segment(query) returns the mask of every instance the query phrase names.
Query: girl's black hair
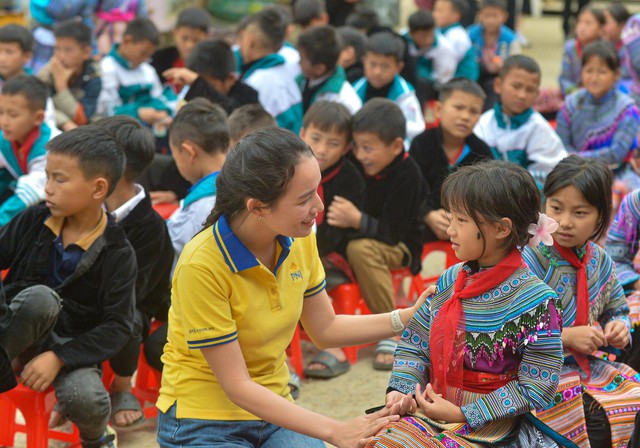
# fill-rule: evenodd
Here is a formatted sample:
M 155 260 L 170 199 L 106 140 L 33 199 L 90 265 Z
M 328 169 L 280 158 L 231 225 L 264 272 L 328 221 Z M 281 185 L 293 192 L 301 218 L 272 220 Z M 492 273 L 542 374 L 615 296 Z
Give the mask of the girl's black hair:
M 447 177 L 442 187 L 441 196 L 443 206 L 446 210 L 464 213 L 470 216 L 478 226 L 482 235 L 482 230 L 478 224 L 484 222 L 496 222 L 503 223 L 502 218 L 508 218 L 512 221 L 511 232 L 505 242 L 504 247 L 524 246 L 529 240 L 528 228 L 530 224 L 537 223 L 540 209 L 540 195 L 533 178 L 527 170 L 513 163 L 504 161 L 488 161 L 464 167 Z
M 601 27 L 606 24 L 606 17 L 604 13 L 604 10 L 595 6 L 588 4 L 581 9 L 578 13 L 578 17 L 584 13 L 587 12 L 591 13 Z
M 211 226 L 223 215 L 229 221 L 246 209 L 246 200 L 253 198 L 269 205 L 273 204 L 285 194 L 289 182 L 295 174 L 296 166 L 303 157 L 314 157 L 312 150 L 297 136 L 290 131 L 280 128 L 268 128 L 255 131 L 240 140 L 228 155 L 216 181 L 216 200 L 214 208 L 204 224 L 205 228 Z
M 548 199 L 561 189 L 572 186 L 579 190 L 587 201 L 597 209 L 599 214 L 598 222 L 593 234 L 590 239 L 598 239 L 604 235 L 608 228 L 610 218 L 612 211 L 612 174 L 610 169 L 601 161 L 589 158 L 582 158 L 576 155 L 571 155 L 560 162 L 548 175 L 543 190 L 544 196 Z
M 599 40 L 588 45 L 584 48 L 582 58 L 582 67 L 584 68 L 588 61 L 596 57 L 601 59 L 606 64 L 608 68 L 615 72 L 617 72 L 620 68 L 620 59 L 618 53 L 615 49 L 614 45 L 610 42 L 602 40 Z
M 623 3 L 619 1 L 613 1 L 607 6 L 606 10 L 619 25 L 625 24 L 631 16 L 631 14 Z

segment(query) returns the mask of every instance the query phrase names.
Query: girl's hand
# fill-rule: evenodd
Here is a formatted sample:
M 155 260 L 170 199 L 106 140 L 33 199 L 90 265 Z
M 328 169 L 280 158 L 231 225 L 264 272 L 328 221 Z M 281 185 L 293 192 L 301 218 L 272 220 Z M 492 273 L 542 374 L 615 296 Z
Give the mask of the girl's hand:
M 345 422 L 339 422 L 334 431 L 334 433 L 328 442 L 339 448 L 351 448 L 355 447 L 360 448 L 364 447 L 370 440 L 390 422 L 398 421 L 400 418 L 398 414 L 399 404 L 395 404 L 390 407 L 386 407 L 377 412 L 368 415 L 360 416 Z
M 604 330 L 604 336 L 608 344 L 618 349 L 622 349 L 626 347 L 629 343 L 629 331 L 626 325 L 622 322 L 618 320 L 614 320 L 606 324 Z
M 586 355 L 590 354 L 597 350 L 600 347 L 607 345 L 607 340 L 602 332 L 593 326 L 584 325 L 582 326 L 564 328 L 562 332 L 562 341 L 566 349 L 570 349 Z
M 467 421 L 460 407 L 459 407 L 443 398 L 441 394 L 436 394 L 431 385 L 427 384 L 424 392 L 421 392 L 420 384 L 416 384 L 416 392 L 415 394 L 418 406 L 423 414 L 431 419 L 443 421 L 447 423 L 463 423 Z
M 390 391 L 386 396 L 386 407 L 389 408 L 398 403 L 399 407 L 398 413 L 401 415 L 404 415 L 416 412 L 417 408 L 417 404 L 413 397 L 411 393 L 403 394 L 398 391 Z

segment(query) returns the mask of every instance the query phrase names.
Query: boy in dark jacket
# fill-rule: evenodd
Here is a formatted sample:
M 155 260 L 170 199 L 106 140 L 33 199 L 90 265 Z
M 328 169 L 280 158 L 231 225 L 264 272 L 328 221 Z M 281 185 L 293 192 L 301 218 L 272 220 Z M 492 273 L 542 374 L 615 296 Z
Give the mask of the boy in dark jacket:
M 66 417 L 78 427 L 83 448 L 114 448 L 115 433 L 108 425 L 110 410 L 109 396 L 102 383 L 100 367 L 101 363 L 117 354 L 131 336 L 133 324 L 135 282 L 137 273 L 135 256 L 123 230 L 109 221 L 102 204 L 112 191 L 124 171 L 124 155 L 112 137 L 105 131 L 93 125 L 88 125 L 61 134 L 47 144 L 47 163 L 46 204 L 28 208 L 0 230 L 0 270 L 10 269 L 4 284 L 9 307 L 9 323 L 0 343 L 12 359 L 25 364 L 19 379 L 27 387 L 42 393 L 52 384 L 59 402 L 51 420 L 54 425 Z
M 442 185 L 447 176 L 462 166 L 472 165 L 482 160 L 493 159 L 492 153 L 488 145 L 473 133 L 473 129 L 481 115 L 485 94 L 480 86 L 467 78 L 455 78 L 442 86 L 436 108 L 436 115 L 440 122 L 439 126 L 425 131 L 413 140 L 410 149 L 410 155 L 416 161 L 429 188 L 429 192 L 420 210 L 426 225 L 424 235 L 425 242 L 450 239 L 447 233 L 449 222 L 447 215 L 441 204 L 440 195 Z

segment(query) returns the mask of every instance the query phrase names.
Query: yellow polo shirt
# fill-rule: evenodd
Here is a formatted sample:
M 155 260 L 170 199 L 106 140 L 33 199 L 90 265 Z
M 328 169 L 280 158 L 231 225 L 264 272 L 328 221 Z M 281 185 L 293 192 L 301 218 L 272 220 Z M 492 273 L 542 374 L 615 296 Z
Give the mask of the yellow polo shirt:
M 215 420 L 259 420 L 255 416 L 232 403 L 227 397 L 203 356 L 200 349 L 238 341 L 250 375 L 253 381 L 292 401 L 288 388 L 289 373 L 287 368 L 285 351 L 291 340 L 302 311 L 303 298 L 317 294 L 325 288 L 324 272 L 317 250 L 315 235 L 298 239 L 278 237 L 275 274 L 262 265 L 231 230 L 225 218 L 221 217 L 219 221 L 193 238 L 185 247 L 176 266 L 172 286 L 172 302 L 169 314 L 168 339 L 162 358 L 164 365 L 158 407 L 164 413 L 177 401 L 176 417 Z

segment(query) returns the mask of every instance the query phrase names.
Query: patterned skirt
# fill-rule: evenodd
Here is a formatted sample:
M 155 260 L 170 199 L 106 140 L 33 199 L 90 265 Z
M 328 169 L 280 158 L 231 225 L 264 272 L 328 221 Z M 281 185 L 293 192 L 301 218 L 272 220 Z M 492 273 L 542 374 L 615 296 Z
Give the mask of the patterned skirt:
M 626 447 L 634 427 L 634 420 L 636 415 L 640 410 L 640 374 L 624 364 L 590 358 L 591 378 L 588 383 L 579 375 L 580 369 L 575 365 L 564 365 L 557 393 L 552 404 L 544 410 L 537 413 L 538 418 L 560 434 L 566 437 L 581 447 L 590 447 L 583 403 L 583 394 L 588 394 L 598 403 L 602 406 L 610 425 L 611 431 L 611 446 L 615 448 Z

